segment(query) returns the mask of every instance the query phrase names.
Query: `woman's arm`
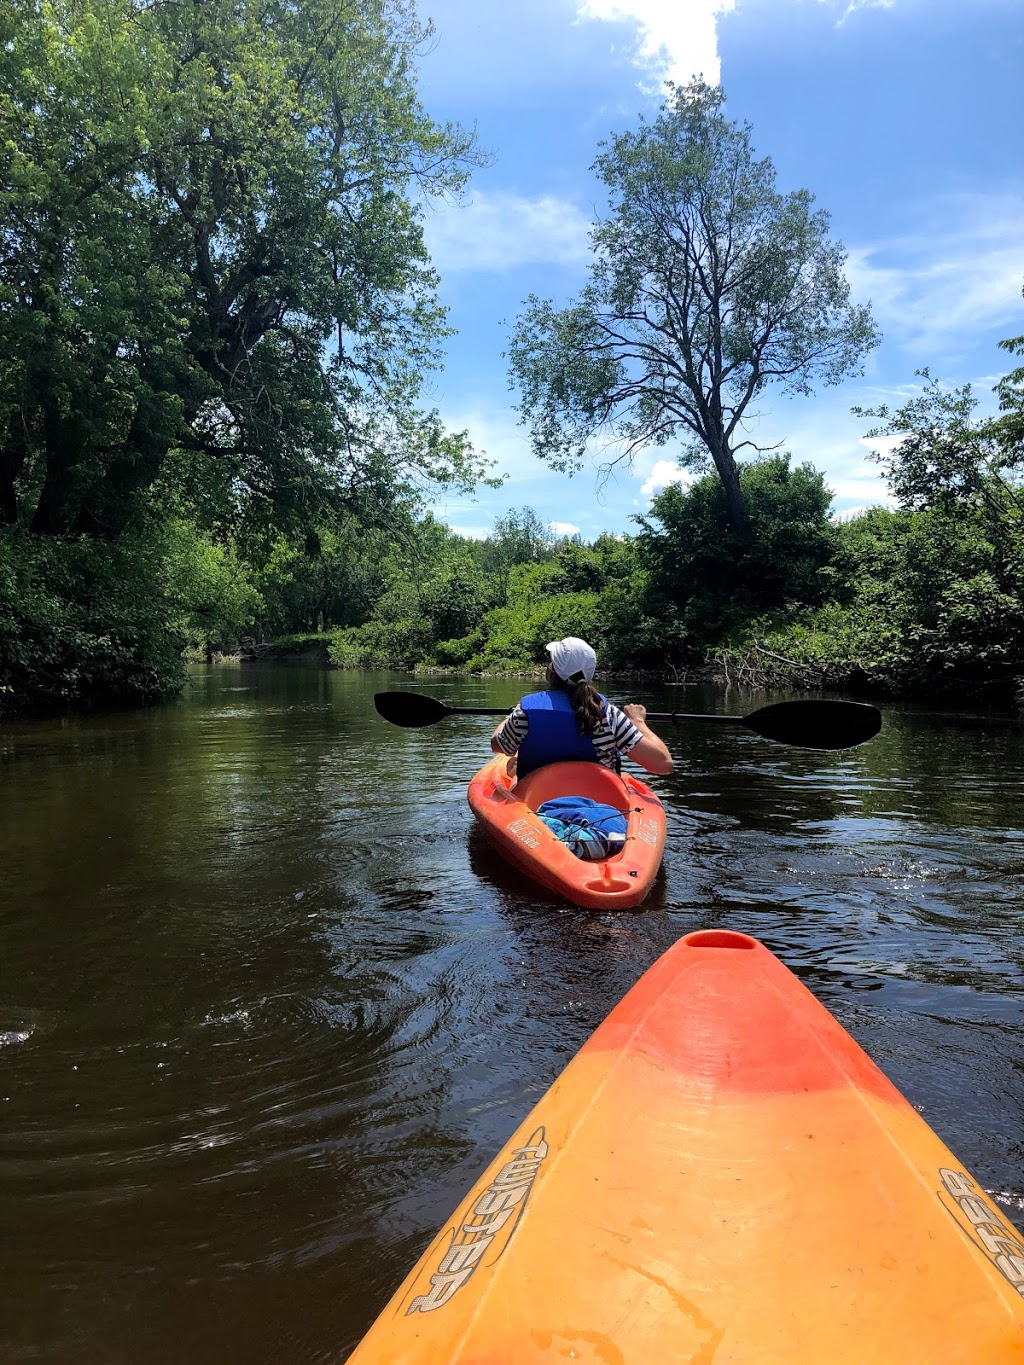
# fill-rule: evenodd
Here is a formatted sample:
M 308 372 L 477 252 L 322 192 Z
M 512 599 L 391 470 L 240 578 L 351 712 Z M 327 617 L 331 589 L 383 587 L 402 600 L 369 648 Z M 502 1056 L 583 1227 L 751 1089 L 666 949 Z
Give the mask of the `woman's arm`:
M 641 738 L 628 752 L 628 757 L 637 762 L 648 771 L 657 775 L 670 775 L 674 767 L 674 761 L 670 752 L 662 740 L 646 724 L 646 708 L 640 704 L 629 704 L 620 708 L 641 733 Z
M 511 756 L 515 755 L 526 736 L 528 728 L 528 718 L 525 711 L 517 705 L 510 713 L 495 729 L 491 737 L 490 746 L 493 752 Z

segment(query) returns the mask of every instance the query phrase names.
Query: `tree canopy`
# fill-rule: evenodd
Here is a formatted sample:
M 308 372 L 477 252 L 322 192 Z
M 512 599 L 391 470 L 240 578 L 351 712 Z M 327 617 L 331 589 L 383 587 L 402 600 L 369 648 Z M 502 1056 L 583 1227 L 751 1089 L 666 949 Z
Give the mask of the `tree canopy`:
M 941 385 L 926 369 L 918 372 L 924 383 L 921 393 L 894 410 L 886 404 L 872 409 L 854 408 L 855 414 L 881 419 L 882 424 L 867 432 L 867 439 L 895 438 L 889 448 L 874 453 L 900 506 L 919 511 L 935 506 L 945 511 L 984 509 L 988 516 L 1020 533 L 1024 527 L 1024 503 L 1019 485 L 1019 471 L 1024 462 L 1024 395 L 1021 388 L 1022 371 L 1014 370 L 997 384 L 1001 413 L 998 417 L 977 418 L 978 401 L 970 383 L 953 389 Z M 1017 354 L 1024 346 L 1024 338 L 999 344 Z
M 457 193 L 476 154 L 471 135 L 431 122 L 416 99 L 415 56 L 429 33 L 403 0 L 302 0 L 201 0 L 183 5 L 167 0 L 53 0 L 4 7 L 0 16 L 0 473 L 0 524 L 27 523 L 36 533 L 117 537 L 133 517 L 139 492 L 154 484 L 171 449 L 191 451 L 206 480 L 239 515 L 270 508 L 276 521 L 307 519 L 387 469 L 389 475 L 472 483 L 482 469 L 465 435 L 445 432 L 437 413 L 419 410 L 421 382 L 447 329 L 422 235 L 419 204 L 429 196 Z
M 684 656 L 699 658 L 708 648 L 739 638 L 754 618 L 786 618 L 801 610 L 820 605 L 836 587 L 832 566 L 837 554 L 836 527 L 828 520 L 832 495 L 821 474 L 805 464 L 791 469 L 789 456 L 780 454 L 738 465 L 738 475 L 753 534 L 741 538 L 730 528 L 724 486 L 713 472 L 703 476 L 688 488 L 672 484 L 654 498 L 649 516 L 639 519 L 638 549 L 649 574 L 647 609 Z
M 805 189 L 781 194 L 770 158 L 754 159 L 749 127 L 725 119 L 723 91 L 699 81 L 674 89 L 656 121 L 612 138 L 593 166 L 608 192 L 611 212 L 592 229 L 591 279 L 576 301 L 564 309 L 531 295 L 515 326 L 509 352 L 511 378 L 521 394 L 519 410 L 531 427 L 535 451 L 562 468 L 579 468 L 590 441 L 605 439 L 627 460 L 642 448 L 681 440 L 683 458 L 711 458 L 725 491 L 729 524 L 744 535 L 748 522 L 735 456 L 744 445 L 742 421 L 767 385 L 777 383 L 789 392 L 808 393 L 815 379 L 830 384 L 855 371 L 878 337 L 867 306 L 851 305 L 842 244 L 829 238 L 829 219 Z

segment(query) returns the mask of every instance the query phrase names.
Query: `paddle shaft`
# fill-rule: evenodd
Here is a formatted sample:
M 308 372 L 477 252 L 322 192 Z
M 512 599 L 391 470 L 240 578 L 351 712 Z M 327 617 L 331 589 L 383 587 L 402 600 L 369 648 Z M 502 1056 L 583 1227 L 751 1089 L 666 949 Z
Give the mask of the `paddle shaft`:
M 646 716 L 646 722 L 673 722 L 692 721 L 735 724 L 746 724 L 747 718 L 742 716 L 702 713 L 655 712 L 647 711 Z
M 445 706 L 445 710 L 448 714 L 461 715 L 496 716 L 507 716 L 512 707 L 496 708 L 483 708 L 451 707 Z
M 652 723 L 687 723 L 739 725 L 764 737 L 783 743 L 822 749 L 839 749 L 853 747 L 873 737 L 881 727 L 881 716 L 877 708 L 854 702 L 809 699 L 777 703 L 763 707 L 746 716 L 673 712 L 646 712 L 646 720 Z M 395 691 L 374 694 L 375 708 L 387 721 L 405 728 L 418 728 L 433 725 L 451 715 L 505 717 L 508 708 L 451 707 L 436 699 L 409 692 Z
M 747 718 L 740 716 L 712 714 L 666 712 L 648 712 L 646 714 L 646 722 L 661 722 L 665 723 L 687 721 L 712 722 L 736 724 L 743 724 Z M 511 708 L 484 708 L 452 707 L 444 706 L 447 714 L 460 715 L 491 716 L 507 716 Z

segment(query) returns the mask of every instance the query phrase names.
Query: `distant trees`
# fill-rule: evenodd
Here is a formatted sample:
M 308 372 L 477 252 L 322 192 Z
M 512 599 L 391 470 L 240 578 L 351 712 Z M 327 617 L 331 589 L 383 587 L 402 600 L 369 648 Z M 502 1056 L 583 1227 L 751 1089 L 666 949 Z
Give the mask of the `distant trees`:
M 507 514 L 496 519 L 492 532 L 482 543 L 480 553 L 481 567 L 495 577 L 498 604 L 504 605 L 507 599 L 510 574 L 517 565 L 540 562 L 554 553 L 555 537 L 533 508 L 523 507 L 518 509 L 510 509 Z
M 812 210 L 812 197 L 805 189 L 781 195 L 770 158 L 755 160 L 748 127 L 729 122 L 722 113 L 723 92 L 698 81 L 674 90 L 656 121 L 612 138 L 593 167 L 608 190 L 611 213 L 593 227 L 590 281 L 574 304 L 561 309 L 532 295 L 513 329 L 509 367 L 536 451 L 562 469 L 580 466 L 589 442 L 599 438 L 616 444 L 627 460 L 640 448 L 682 440 L 684 457 L 711 458 L 724 490 L 727 521 L 734 534 L 745 536 L 749 529 L 736 455 L 746 445 L 740 424 L 766 386 L 776 383 L 791 392 L 809 393 L 815 379 L 834 384 L 855 370 L 878 338 L 867 307 L 850 304 L 842 243 L 830 241 L 828 214 Z
M 636 642 L 631 633 L 619 628 L 640 587 L 633 539 L 601 535 L 591 547 L 576 539 L 556 539 L 531 507 L 522 507 L 497 518 L 491 535 L 481 541 L 469 541 L 428 520 L 414 550 L 402 563 L 395 554 L 382 565 L 389 585 L 362 626 L 339 632 L 330 649 L 336 662 L 352 666 L 368 664 L 402 666 L 421 664 L 487 671 L 537 669 L 542 664 L 545 643 L 560 636 L 578 633 L 595 642 L 606 665 L 629 656 Z

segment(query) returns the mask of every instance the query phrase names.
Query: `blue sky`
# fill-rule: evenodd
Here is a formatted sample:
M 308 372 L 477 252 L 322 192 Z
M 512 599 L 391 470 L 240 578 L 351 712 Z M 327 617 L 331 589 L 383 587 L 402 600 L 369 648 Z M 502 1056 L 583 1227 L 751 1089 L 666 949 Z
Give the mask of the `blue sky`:
M 436 42 L 420 64 L 420 93 L 431 116 L 474 126 L 493 163 L 476 173 L 463 203 L 428 210 L 426 232 L 456 335 L 429 396 L 451 427 L 465 428 L 507 477 L 502 489 L 437 500 L 435 512 L 461 533 L 482 536 L 509 507 L 531 506 L 556 529 L 584 535 L 635 530 L 629 518 L 648 509 L 651 495 L 679 474 L 669 448 L 643 455 L 601 488 L 594 468 L 568 478 L 536 460 L 514 410 L 503 352 L 521 302 L 532 292 L 566 304 L 586 280 L 588 227 L 603 205 L 590 167 L 602 139 L 657 111 L 665 77 L 684 82 L 697 72 L 724 88 L 730 117 L 751 123 L 756 153 L 773 157 L 780 190 L 810 189 L 849 253 L 848 275 L 855 300 L 870 303 L 884 338 L 859 377 L 795 400 L 768 393 L 751 434 L 824 471 L 839 515 L 889 500 L 851 407 L 900 402 L 919 388 L 914 372 L 925 365 L 943 382 L 975 384 L 988 405 L 992 383 L 1010 364 L 995 342 L 1024 332 L 1024 159 L 1024 6 L 1017 0 L 484 0 L 419 0 L 419 13 L 436 24 Z

